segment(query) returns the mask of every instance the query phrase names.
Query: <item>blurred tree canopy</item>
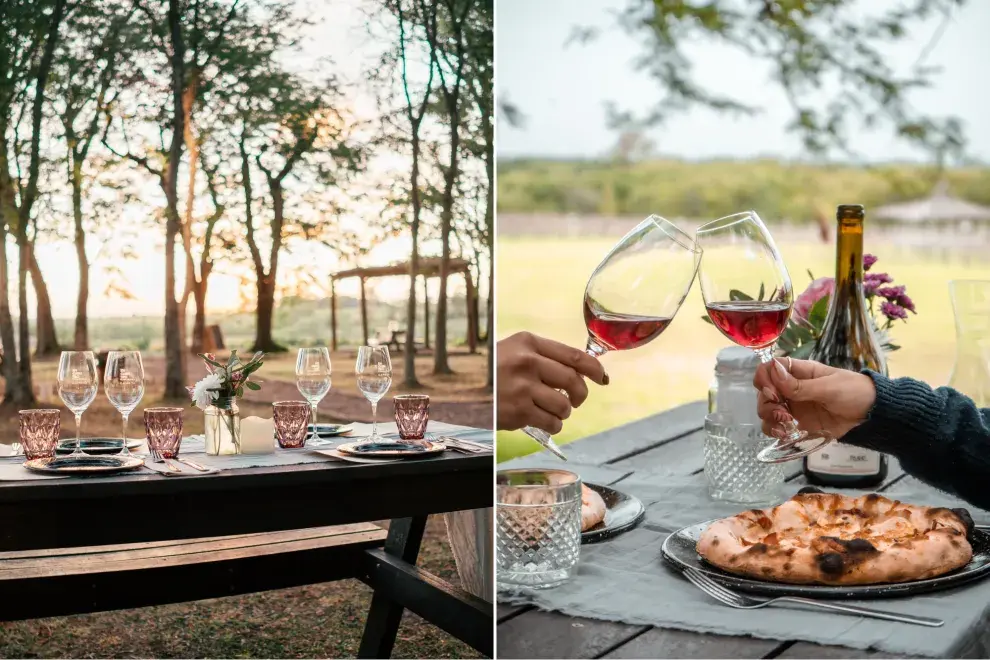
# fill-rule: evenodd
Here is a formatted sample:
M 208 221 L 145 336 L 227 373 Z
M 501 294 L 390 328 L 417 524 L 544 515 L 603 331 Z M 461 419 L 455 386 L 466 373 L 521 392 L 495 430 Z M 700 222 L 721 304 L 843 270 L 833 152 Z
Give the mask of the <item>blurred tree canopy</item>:
M 660 101 L 642 115 L 612 104 L 608 108 L 610 124 L 621 132 L 659 125 L 678 112 L 699 106 L 741 115 L 757 114 L 762 107 L 703 86 L 694 78 L 688 48 L 702 42 L 726 46 L 769 67 L 771 80 L 784 92 L 793 112 L 787 129 L 800 135 L 806 149 L 817 156 L 837 152 L 858 157 L 848 135 L 855 125 L 871 129 L 889 125 L 896 135 L 930 152 L 938 162 L 961 155 L 964 142 L 963 127 L 954 116 L 934 117 L 913 108 L 907 98 L 912 90 L 930 86 L 939 71 L 923 62 L 941 35 L 953 9 L 964 4 L 965 0 L 907 0 L 887 8 L 877 8 L 882 3 L 848 0 L 628 0 L 617 16 L 617 26 L 646 44 L 634 66 L 654 79 L 662 93 Z M 941 22 L 908 71 L 897 71 L 885 57 L 885 47 L 904 41 L 919 23 L 940 16 Z M 607 28 L 577 27 L 571 40 L 581 43 L 593 40 Z

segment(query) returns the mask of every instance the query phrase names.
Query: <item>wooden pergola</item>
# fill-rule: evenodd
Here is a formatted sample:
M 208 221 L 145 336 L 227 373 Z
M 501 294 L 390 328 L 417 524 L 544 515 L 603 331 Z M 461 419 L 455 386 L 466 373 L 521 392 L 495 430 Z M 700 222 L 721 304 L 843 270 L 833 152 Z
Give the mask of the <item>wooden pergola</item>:
M 331 299 L 331 327 L 332 349 L 336 351 L 338 347 L 337 326 L 337 302 L 335 283 L 340 280 L 352 278 L 360 278 L 360 306 L 363 343 L 367 345 L 369 337 L 365 283 L 367 279 L 410 275 L 411 266 L 409 262 L 390 265 L 349 269 L 331 275 L 330 287 Z M 474 317 L 477 311 L 474 301 L 477 294 L 469 268 L 469 262 L 460 258 L 449 258 L 448 263 L 448 275 L 462 274 L 465 280 L 466 290 L 467 322 L 467 336 L 470 353 L 475 353 L 477 349 L 477 321 Z M 427 279 L 440 276 L 441 258 L 419 258 L 416 276 L 423 278 L 425 333 L 424 344 L 429 349 L 430 335 L 429 301 L 427 291 Z

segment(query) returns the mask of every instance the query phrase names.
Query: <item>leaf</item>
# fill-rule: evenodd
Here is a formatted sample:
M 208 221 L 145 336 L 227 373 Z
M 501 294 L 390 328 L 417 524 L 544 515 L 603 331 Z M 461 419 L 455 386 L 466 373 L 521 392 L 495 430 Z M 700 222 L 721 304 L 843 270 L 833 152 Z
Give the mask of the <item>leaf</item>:
M 209 364 L 215 367 L 222 369 L 224 368 L 224 365 L 216 361 L 209 358 L 204 354 L 198 354 L 199 357 Z
M 761 301 L 764 299 L 765 291 L 764 283 L 762 282 L 761 282 L 758 294 L 758 296 L 757 300 Z
M 888 343 L 887 345 L 886 343 L 885 349 L 889 352 L 900 350 L 901 346 Z
M 237 397 L 242 397 L 244 396 L 244 392 L 243 387 L 238 387 L 235 392 L 234 395 Z
M 701 317 L 703 321 L 704 321 L 710 324 L 710 325 L 714 325 L 714 322 L 706 315 Z
M 238 360 L 236 353 L 236 349 L 232 350 L 227 363 L 227 366 L 230 366 L 236 364 Z
M 803 344 L 792 353 L 789 356 L 795 359 L 808 359 L 811 355 L 816 345 L 816 340 L 812 340 Z
M 826 295 L 819 299 L 812 307 L 809 311 L 808 318 L 808 322 L 815 331 L 820 332 L 824 326 L 827 315 L 830 296 Z
M 812 281 L 813 281 L 816 279 L 813 274 L 809 267 L 806 271 Z
M 751 296 L 740 291 L 736 289 L 731 289 L 729 293 L 730 301 L 750 301 L 754 299 Z
M 245 387 L 246 387 L 250 390 L 255 391 L 261 390 L 261 386 L 256 383 L 248 381 L 244 383 Z

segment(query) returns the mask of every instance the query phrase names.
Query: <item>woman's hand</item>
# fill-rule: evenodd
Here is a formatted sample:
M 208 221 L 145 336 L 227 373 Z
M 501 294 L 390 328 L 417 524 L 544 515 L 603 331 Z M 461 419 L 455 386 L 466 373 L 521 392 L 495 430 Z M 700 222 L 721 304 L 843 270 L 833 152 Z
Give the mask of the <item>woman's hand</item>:
M 812 361 L 779 358 L 759 366 L 753 382 L 758 391 L 758 413 L 763 423 L 763 432 L 778 438 L 783 434 L 779 424 L 794 418 L 802 430 L 813 431 L 825 429 L 838 439 L 864 421 L 875 401 L 876 393 L 872 379 L 865 374 L 831 367 Z
M 501 430 L 513 430 L 532 425 L 554 435 L 562 430 L 562 421 L 570 416 L 572 407 L 578 407 L 587 399 L 589 391 L 582 375 L 601 385 L 608 385 L 608 377 L 600 362 L 581 350 L 522 331 L 497 343 L 497 428 Z

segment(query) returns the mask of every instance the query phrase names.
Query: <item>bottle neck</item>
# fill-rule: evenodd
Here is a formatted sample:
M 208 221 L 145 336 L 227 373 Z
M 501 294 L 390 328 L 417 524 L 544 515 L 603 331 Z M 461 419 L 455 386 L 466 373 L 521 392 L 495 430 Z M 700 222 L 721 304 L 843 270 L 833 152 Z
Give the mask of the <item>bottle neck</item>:
M 860 299 L 863 295 L 863 220 L 841 219 L 838 223 L 836 260 L 836 297 Z

